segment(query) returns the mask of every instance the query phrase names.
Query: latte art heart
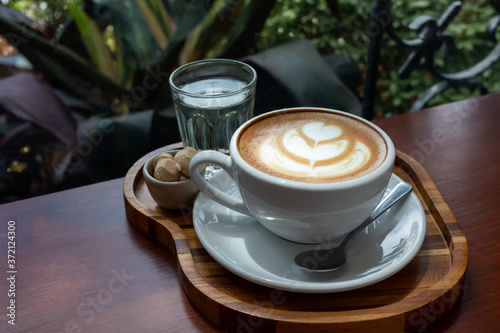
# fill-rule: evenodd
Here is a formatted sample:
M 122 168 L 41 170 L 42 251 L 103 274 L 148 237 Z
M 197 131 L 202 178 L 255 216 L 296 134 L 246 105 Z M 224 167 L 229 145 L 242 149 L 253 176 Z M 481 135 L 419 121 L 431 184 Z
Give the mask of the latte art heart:
M 305 136 L 317 142 L 325 141 L 337 138 L 342 134 L 342 129 L 337 126 L 333 125 L 326 125 L 322 122 L 311 122 L 304 125 L 301 129 Z
M 385 157 L 385 152 L 380 149 L 386 147 L 382 137 L 374 130 L 361 122 L 348 117 L 326 112 L 300 112 L 296 113 L 279 114 L 255 123 L 242 133 L 239 140 L 240 153 L 247 162 L 262 171 L 282 178 L 308 182 L 333 182 L 358 177 L 369 172 L 380 165 Z
M 315 122 L 307 124 L 301 129 L 293 129 L 289 131 L 281 138 L 280 137 L 270 138 L 267 142 L 269 145 L 273 140 L 279 146 L 277 140 L 281 140 L 285 150 L 281 153 L 295 155 L 298 159 L 303 158 L 310 161 L 323 160 L 337 156 L 345 150 L 348 143 L 347 140 L 336 140 L 343 131 L 335 126 L 324 126 L 324 124 Z M 263 145 L 260 151 L 265 150 Z M 316 131 L 311 130 L 316 129 Z
M 337 177 L 354 172 L 370 160 L 371 155 L 370 151 L 366 145 L 353 139 L 336 139 L 343 133 L 340 128 L 332 126 L 326 130 L 323 123 L 309 123 L 300 130 L 293 129 L 281 136 L 267 139 L 260 147 L 260 160 L 270 169 L 278 170 L 282 173 L 292 177 L 309 178 L 307 177 L 322 178 Z M 309 132 L 308 128 L 316 128 L 319 132 Z M 332 133 L 336 135 L 327 135 Z

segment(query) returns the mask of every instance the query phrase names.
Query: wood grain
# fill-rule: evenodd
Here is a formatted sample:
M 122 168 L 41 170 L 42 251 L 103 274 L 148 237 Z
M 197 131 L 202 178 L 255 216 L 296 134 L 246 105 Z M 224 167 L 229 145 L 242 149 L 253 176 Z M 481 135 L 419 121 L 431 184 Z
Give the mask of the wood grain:
M 0 205 L 0 258 L 7 258 L 6 235 L 6 224 L 10 219 L 16 221 L 18 270 L 16 300 L 19 305 L 16 327 L 7 324 L 5 312 L 0 311 L 0 332 L 216 332 L 220 333 L 229 331 L 211 323 L 196 308 L 183 291 L 176 256 L 141 233 L 126 220 L 123 196 L 124 178 L 7 204 Z M 412 323 L 427 333 L 499 332 L 500 258 L 500 156 L 500 93 L 444 105 L 375 121 L 393 140 L 398 149 L 415 158 L 428 173 L 458 222 L 467 239 L 469 258 L 465 284 L 456 292 L 462 294 L 450 311 L 439 302 L 412 316 Z M 94 309 L 88 301 L 94 300 L 101 289 L 109 289 L 109 283 L 123 268 L 127 274 L 135 275 L 119 293 L 114 293 L 111 301 L 105 299 L 105 291 L 101 291 L 101 299 L 106 305 Z M 9 286 L 5 278 L 0 278 L 0 304 L 3 310 L 8 301 L 7 292 Z M 242 319 L 248 324 L 242 332 L 257 332 L 251 328 L 260 322 L 248 312 Z M 229 320 L 231 309 L 215 307 L 213 311 L 223 320 Z M 442 296 L 446 300 L 454 301 L 456 289 Z M 279 293 L 270 293 L 268 298 L 278 303 L 281 299 Z M 211 269 L 215 275 L 225 273 L 207 263 L 205 269 Z M 187 247 L 196 242 L 193 236 L 186 232 Z M 198 266 L 207 258 L 198 252 Z M 1 259 L 0 268 L 6 273 L 6 260 Z M 249 299 L 246 306 L 258 306 L 254 299 Z M 355 299 L 362 305 L 362 294 Z M 295 300 L 294 295 L 287 294 L 290 300 Z M 441 275 L 430 279 L 440 280 Z M 326 332 L 332 331 L 325 325 Z
M 123 178 L 102 183 L 0 206 L 0 268 L 2 272 L 0 282 L 0 332 L 10 333 L 17 332 L 54 332 L 220 332 L 220 329 L 200 315 L 185 296 L 176 268 L 176 260 L 165 248 L 147 238 L 128 223 L 123 204 Z M 15 300 L 17 307 L 15 327 L 7 323 L 8 286 L 6 278 L 7 262 L 6 224 L 11 220 L 16 222 L 16 261 L 17 267 Z
M 375 121 L 393 140 L 397 148 L 415 158 L 429 174 L 452 211 L 467 238 L 469 246 L 469 263 L 462 296 L 457 305 L 427 329 L 426 332 L 500 332 L 500 321 L 497 315 L 500 311 L 498 275 L 500 277 L 500 222 L 500 154 L 500 133 L 498 129 L 500 122 L 500 92 L 478 98 L 461 101 L 381 120 Z
M 416 258 L 399 273 L 377 284 L 357 290 L 339 293 L 305 294 L 276 290 L 251 283 L 231 273 L 221 266 L 206 252 L 196 236 L 189 211 L 175 212 L 163 209 L 152 200 L 145 186 L 141 170 L 142 166 L 151 154 L 138 161 L 130 170 L 124 179 L 124 194 L 126 211 L 131 223 L 154 240 L 171 250 L 178 260 L 180 278 L 188 298 L 210 321 L 231 331 L 247 330 L 273 332 L 320 332 L 327 329 L 384 332 L 416 331 L 429 325 L 430 320 L 421 315 L 439 307 L 440 313 L 434 317 L 434 321 L 454 305 L 462 289 L 467 262 L 467 242 L 453 215 L 424 169 L 408 155 L 398 151 L 394 171 L 396 175 L 413 184 L 426 212 L 427 230 L 423 246 Z

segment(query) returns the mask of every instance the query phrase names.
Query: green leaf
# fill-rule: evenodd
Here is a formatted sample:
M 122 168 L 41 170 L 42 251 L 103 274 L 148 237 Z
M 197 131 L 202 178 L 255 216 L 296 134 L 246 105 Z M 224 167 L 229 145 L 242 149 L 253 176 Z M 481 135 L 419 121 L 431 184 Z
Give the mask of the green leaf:
M 129 67 L 133 69 L 142 69 L 156 64 L 161 58 L 162 54 L 157 42 L 150 29 L 146 20 L 145 16 L 140 14 L 141 10 L 136 0 L 124 0 L 120 1 L 114 0 L 107 2 L 110 23 L 112 24 L 115 38 L 116 41 L 120 40 L 125 58 L 129 63 Z
M 213 26 L 210 32 L 209 28 L 212 23 L 216 24 L 221 21 L 214 21 L 221 10 L 221 16 L 223 12 L 227 10 L 226 4 L 226 0 L 216 0 L 211 7 L 208 13 L 204 17 L 189 34 L 186 39 L 184 46 L 181 51 L 179 57 L 179 64 L 182 65 L 192 61 L 202 59 L 206 52 L 207 51 L 205 45 L 213 45 L 212 41 L 216 39 L 216 42 L 220 41 L 220 36 L 213 34 Z M 241 1 L 235 5 L 241 7 L 244 1 Z
M 34 30 L 24 25 L 23 15 L 20 13 L 8 7 L 3 7 L 0 11 L 0 33 L 13 45 L 34 65 L 36 70 L 42 73 L 47 77 L 56 80 L 59 85 L 64 87 L 68 83 L 67 79 L 70 73 L 78 75 L 92 84 L 101 88 L 103 92 L 118 95 L 122 94 L 124 90 L 121 86 L 100 73 L 93 65 L 71 50 L 61 45 L 55 45 L 49 42 Z
M 119 82 L 122 86 L 128 89 L 132 89 L 133 74 L 133 70 L 131 66 L 130 61 L 127 60 L 130 55 L 123 42 L 124 41 L 120 38 L 115 39 L 116 51 L 116 61 L 117 71 Z
M 393 105 L 396 107 L 400 106 L 402 103 L 402 99 L 399 97 L 394 97 L 392 101 L 393 101 Z
M 89 18 L 87 14 L 74 4 L 68 3 L 68 7 L 82 36 L 82 39 L 84 43 L 92 61 L 97 66 L 98 70 L 110 79 L 116 82 L 117 80 L 117 76 L 113 61 L 105 42 L 102 34 L 95 23 Z
M 50 81 L 56 82 L 74 95 L 82 97 L 82 95 L 72 80 L 70 73 L 60 66 L 58 62 L 42 53 L 39 53 L 36 58 L 31 57 L 31 62 L 38 67 L 43 67 L 47 69 L 46 78 Z
M 139 7 L 152 34 L 155 39 L 158 46 L 161 50 L 165 50 L 168 44 L 168 40 L 166 35 L 162 28 L 161 24 L 158 22 L 157 18 L 145 0 L 136 0 Z
M 426 0 L 417 0 L 412 2 L 412 6 L 415 8 L 428 8 L 430 5 L 430 1 Z
M 222 57 L 231 58 L 240 58 L 255 53 L 257 41 L 264 26 L 270 17 L 270 13 L 275 6 L 276 0 L 270 0 L 266 1 L 252 1 L 245 9 L 228 39 L 227 43 L 223 45 L 223 49 L 217 50 Z
M 244 10 L 248 8 L 252 1 L 251 0 L 241 1 L 234 3 L 223 0 L 216 0 L 207 14 L 204 18 L 189 35 L 186 39 L 186 43 L 180 54 L 180 64 L 187 63 L 196 60 L 206 58 L 214 58 L 221 54 L 235 39 L 242 30 L 249 18 L 248 13 L 250 12 Z
M 158 21 L 162 27 L 164 32 L 168 38 L 173 35 L 177 27 L 174 21 L 165 8 L 161 0 L 149 0 L 150 5 L 152 9 L 155 14 Z

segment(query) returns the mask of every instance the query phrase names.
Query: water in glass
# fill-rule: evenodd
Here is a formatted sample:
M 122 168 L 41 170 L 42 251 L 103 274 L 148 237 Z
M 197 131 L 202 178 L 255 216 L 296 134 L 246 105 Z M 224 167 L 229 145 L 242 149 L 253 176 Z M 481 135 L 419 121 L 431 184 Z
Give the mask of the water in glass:
M 179 99 L 175 105 L 180 132 L 184 144 L 199 150 L 211 149 L 225 153 L 229 153 L 229 142 L 234 131 L 244 122 L 253 116 L 253 108 L 254 100 L 250 90 L 243 90 L 235 95 L 230 93 L 239 91 L 248 84 L 244 81 L 231 77 L 210 77 L 187 83 L 179 87 L 186 94 L 178 97 Z

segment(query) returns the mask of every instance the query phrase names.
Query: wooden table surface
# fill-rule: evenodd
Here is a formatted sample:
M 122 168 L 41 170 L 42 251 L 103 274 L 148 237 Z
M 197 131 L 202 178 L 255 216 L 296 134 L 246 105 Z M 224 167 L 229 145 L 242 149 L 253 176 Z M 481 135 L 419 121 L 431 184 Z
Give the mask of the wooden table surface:
M 178 277 L 176 262 L 169 251 L 137 232 L 126 220 L 123 199 L 123 178 L 8 204 L 0 205 L 0 332 L 224 332 L 201 316 L 185 296 Z M 468 240 L 469 252 L 469 264 L 463 294 L 453 309 L 427 328 L 425 332 L 500 332 L 500 240 L 500 93 L 376 121 L 392 138 L 397 148 L 413 157 L 425 167 L 460 224 Z M 430 321 L 434 314 L 426 313 Z M 15 236 L 15 246 L 10 242 Z

